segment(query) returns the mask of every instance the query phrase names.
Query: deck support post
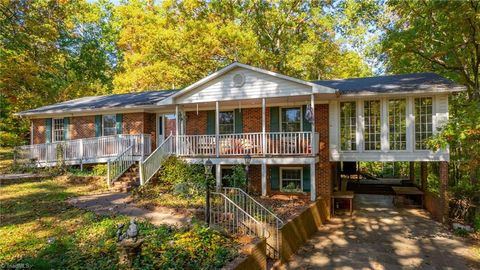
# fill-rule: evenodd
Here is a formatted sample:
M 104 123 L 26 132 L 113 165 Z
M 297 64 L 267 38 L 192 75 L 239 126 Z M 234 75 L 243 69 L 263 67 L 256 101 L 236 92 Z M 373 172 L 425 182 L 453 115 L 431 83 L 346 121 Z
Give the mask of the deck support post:
M 310 199 L 311 201 L 315 201 L 317 197 L 316 192 L 316 173 L 315 169 L 316 165 L 315 159 L 312 160 L 310 164 Z
M 262 98 L 262 151 L 264 158 L 266 155 L 267 150 L 266 152 L 267 147 L 266 138 L 266 102 L 265 98 Z M 263 186 L 262 189 L 262 194 L 264 197 L 263 192 Z M 266 190 L 265 193 L 266 195 Z
M 179 154 L 179 147 L 180 149 L 179 140 L 179 105 L 176 105 L 175 108 L 175 128 L 176 135 L 175 138 L 175 147 L 177 157 Z
M 420 163 L 421 167 L 421 187 L 422 191 L 426 192 L 428 189 L 427 183 L 428 171 L 428 167 L 426 162 L 422 162 Z
M 449 208 L 448 187 L 448 162 L 446 161 L 441 161 L 439 165 L 439 177 L 440 191 L 439 189 L 440 200 L 442 212 L 442 217 L 441 219 L 442 223 L 447 223 L 449 218 Z
M 415 180 L 415 162 L 411 161 L 410 163 L 409 161 L 409 180 L 413 183 Z
M 261 164 L 261 190 L 262 196 L 267 196 L 267 168 L 265 159 L 264 159 Z
M 312 112 L 311 132 L 311 154 L 314 155 L 316 154 L 318 149 L 317 148 L 315 134 L 315 99 L 314 94 L 311 94 L 311 104 L 310 104 Z
M 219 163 L 215 165 L 216 175 L 216 191 L 219 192 L 221 191 L 222 185 L 222 178 L 221 167 L 221 163 L 220 165 Z
M 215 103 L 215 109 L 216 107 L 215 114 L 215 137 L 216 153 L 216 157 L 219 157 L 220 144 L 219 139 L 219 103 L 217 100 Z

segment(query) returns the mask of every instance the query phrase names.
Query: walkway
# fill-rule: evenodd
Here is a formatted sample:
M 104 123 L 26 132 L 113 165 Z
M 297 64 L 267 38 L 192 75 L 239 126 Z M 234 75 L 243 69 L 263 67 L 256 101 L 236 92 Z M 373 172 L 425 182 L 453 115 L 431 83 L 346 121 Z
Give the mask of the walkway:
M 171 211 L 165 210 L 159 210 L 153 211 L 138 207 L 130 203 L 131 201 L 128 193 L 119 193 L 113 192 L 111 193 L 107 193 L 83 196 L 70 199 L 68 202 L 69 203 L 76 207 L 94 212 L 100 215 L 123 215 L 139 219 L 140 220 L 147 220 L 153 224 L 158 226 L 163 224 L 179 226 L 190 222 L 190 217 L 172 213 Z
M 353 218 L 346 216 L 335 217 L 300 250 L 284 268 L 293 269 L 422 269 L 480 269 L 480 261 L 479 254 L 475 255 L 464 239 L 452 235 L 440 224 L 430 219 L 425 211 L 413 209 L 394 209 L 391 204 L 391 196 L 379 195 L 356 195 L 355 204 L 356 208 Z

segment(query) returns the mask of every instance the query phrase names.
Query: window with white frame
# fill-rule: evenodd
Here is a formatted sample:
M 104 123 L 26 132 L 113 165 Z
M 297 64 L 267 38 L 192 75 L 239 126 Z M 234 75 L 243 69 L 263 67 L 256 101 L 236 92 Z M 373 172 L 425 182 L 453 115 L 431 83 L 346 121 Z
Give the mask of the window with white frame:
M 364 102 L 364 121 L 365 125 L 364 136 L 364 140 L 365 150 L 381 150 L 381 117 L 380 108 L 381 108 L 379 100 L 370 100 Z
M 389 142 L 390 150 L 406 150 L 406 99 L 394 99 L 388 101 L 388 111 L 389 137 Z
M 432 118 L 433 102 L 431 97 L 424 97 L 420 98 L 416 98 L 415 101 L 415 149 L 420 150 L 424 150 L 428 149 L 426 142 L 431 137 L 433 133 L 432 126 Z
M 219 133 L 222 134 L 230 134 L 234 133 L 234 112 L 232 111 L 226 111 L 222 112 L 219 112 Z
M 287 168 L 280 168 L 280 170 L 281 190 L 287 192 L 300 192 L 303 190 L 302 183 L 302 172 L 303 172 L 302 168 L 291 168 L 285 167 Z
M 102 132 L 103 136 L 107 136 L 116 135 L 116 115 L 103 115 L 102 118 Z
M 53 142 L 62 141 L 64 140 L 64 120 L 63 118 L 59 118 L 57 119 L 53 119 L 53 129 L 52 140 Z
M 356 102 L 340 102 L 340 134 L 341 150 L 345 150 L 350 151 L 357 149 L 356 140 Z
M 291 108 L 282 108 L 281 111 L 281 127 L 283 132 L 296 132 L 301 131 L 301 123 L 302 119 L 301 114 L 301 107 L 293 107 Z

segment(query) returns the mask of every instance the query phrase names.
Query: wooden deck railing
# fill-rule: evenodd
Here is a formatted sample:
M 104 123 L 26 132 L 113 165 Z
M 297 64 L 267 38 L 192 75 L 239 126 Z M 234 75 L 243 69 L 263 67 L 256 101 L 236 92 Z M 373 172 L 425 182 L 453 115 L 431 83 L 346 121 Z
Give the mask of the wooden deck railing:
M 318 137 L 316 132 L 312 139 L 312 132 L 270 132 L 263 134 L 264 133 L 258 133 L 222 134 L 218 136 L 218 146 L 217 144 L 217 135 L 178 135 L 178 141 L 177 154 L 180 156 L 216 156 L 218 151 L 218 156 L 240 156 L 248 154 L 252 156 L 271 156 L 282 155 L 305 156 L 315 155 L 317 153 Z
M 131 135 L 123 134 L 121 135 L 96 137 L 90 138 L 72 140 L 43 144 L 21 146 L 15 147 L 15 160 L 30 160 L 37 163 L 38 166 L 46 166 L 60 161 L 64 161 L 70 164 L 93 163 L 102 159 L 106 160 L 117 156 L 123 152 L 129 147 L 132 146 L 132 155 L 142 157 L 151 153 L 151 144 L 150 135 L 142 134 Z

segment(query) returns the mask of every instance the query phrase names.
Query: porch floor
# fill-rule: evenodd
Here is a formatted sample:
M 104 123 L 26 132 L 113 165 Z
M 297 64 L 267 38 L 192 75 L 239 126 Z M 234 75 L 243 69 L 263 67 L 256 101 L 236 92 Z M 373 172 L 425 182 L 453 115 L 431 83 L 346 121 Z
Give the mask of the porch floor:
M 473 244 L 464 239 L 453 235 L 440 224 L 430 219 L 426 211 L 415 209 L 396 209 L 391 206 L 391 196 L 379 195 L 356 195 L 355 211 L 352 218 L 348 215 L 336 216 L 309 240 L 307 244 L 283 267 L 287 269 L 480 269 L 480 254 L 473 252 Z

